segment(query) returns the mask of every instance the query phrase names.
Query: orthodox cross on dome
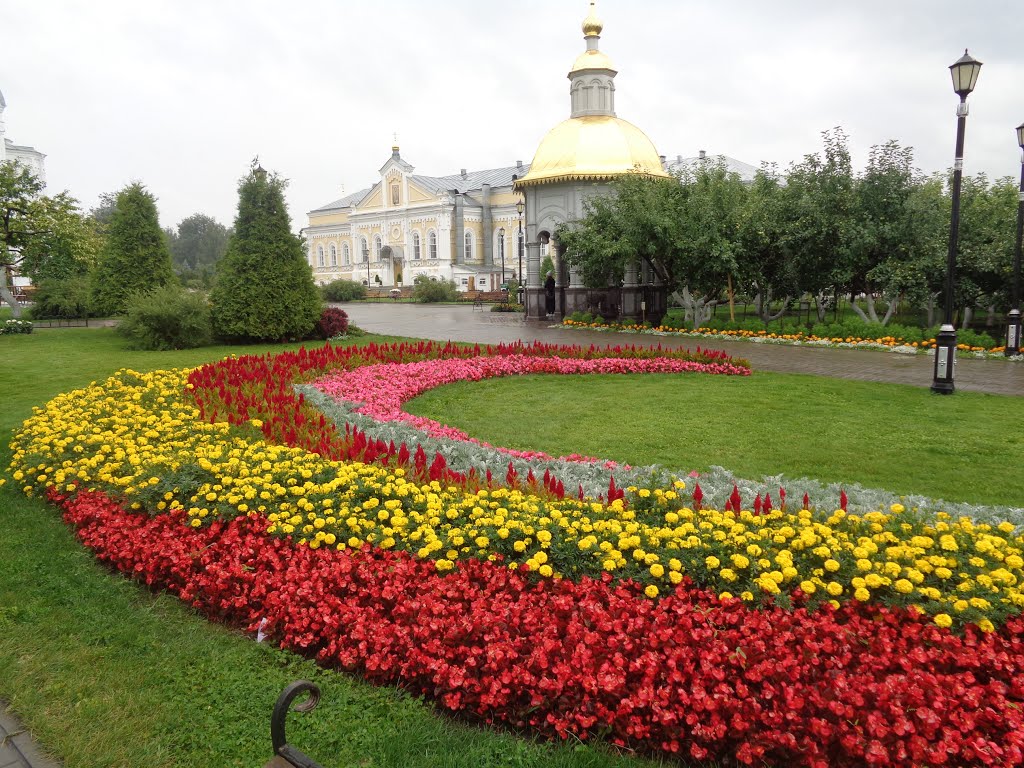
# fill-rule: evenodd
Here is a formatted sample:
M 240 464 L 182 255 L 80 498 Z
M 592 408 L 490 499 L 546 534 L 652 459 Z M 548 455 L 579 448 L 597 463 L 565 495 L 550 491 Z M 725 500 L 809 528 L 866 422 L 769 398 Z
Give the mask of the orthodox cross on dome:
M 603 27 L 603 23 L 596 15 L 595 0 L 591 0 L 588 16 L 584 20 L 582 28 L 585 37 L 599 37 Z

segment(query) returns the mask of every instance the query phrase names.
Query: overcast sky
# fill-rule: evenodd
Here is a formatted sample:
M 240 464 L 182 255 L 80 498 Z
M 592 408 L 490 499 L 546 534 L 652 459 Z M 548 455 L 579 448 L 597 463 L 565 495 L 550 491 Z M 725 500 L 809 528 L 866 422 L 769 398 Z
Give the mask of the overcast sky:
M 287 198 L 295 230 L 307 224 L 305 212 L 375 182 L 397 132 L 402 156 L 424 175 L 442 175 L 529 162 L 546 131 L 569 116 L 568 70 L 584 46 L 580 25 L 588 10 L 587 0 L 415 0 L 292 0 L 288 2 L 197 0 L 0 0 L 0 89 L 6 97 L 7 138 L 45 152 L 50 193 L 67 189 L 88 208 L 103 194 L 141 180 L 157 198 L 163 227 L 199 211 L 230 225 L 236 213 L 237 183 L 253 157 L 290 181 Z M 847 0 L 843 2 L 785 0 L 598 0 L 597 11 L 605 26 L 599 46 L 617 66 L 616 112 L 645 131 L 662 155 L 725 154 L 755 165 L 765 161 L 785 166 L 821 149 L 820 132 L 839 125 L 849 134 L 855 169 L 862 169 L 870 146 L 894 139 L 915 149 L 917 166 L 927 173 L 949 168 L 953 160 L 956 103 L 948 68 L 966 48 L 985 64 L 969 102 L 964 173 L 1018 177 L 1021 161 L 1013 129 L 1024 121 L 1024 4 L 1019 0 Z

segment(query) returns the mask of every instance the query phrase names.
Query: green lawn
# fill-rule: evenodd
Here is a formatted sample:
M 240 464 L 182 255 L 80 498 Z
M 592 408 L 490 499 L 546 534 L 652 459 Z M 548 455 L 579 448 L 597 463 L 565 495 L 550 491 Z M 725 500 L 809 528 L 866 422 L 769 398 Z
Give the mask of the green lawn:
M 1024 506 L 1024 475 L 1018 470 L 1024 462 L 1024 398 L 961 392 L 952 397 L 937 397 L 924 388 L 760 372 L 748 377 L 704 376 L 650 376 L 514 377 L 453 384 L 427 393 L 408 404 L 408 411 L 450 424 L 492 444 L 564 455 L 576 452 L 636 465 L 656 463 L 685 471 L 719 465 L 749 479 L 778 474 L 844 483 L 970 503 Z
M 583 745 L 547 746 L 488 729 L 467 726 L 436 715 L 429 706 L 395 689 L 376 688 L 333 672 L 320 671 L 310 662 L 207 622 L 171 597 L 155 595 L 101 568 L 81 549 L 50 506 L 26 498 L 6 484 L 0 490 L 0 697 L 10 704 L 42 742 L 71 768 L 103 767 L 262 766 L 270 754 L 269 713 L 280 690 L 293 679 L 312 679 L 322 687 L 322 703 L 313 713 L 288 717 L 289 740 L 327 767 L 554 766 L 577 768 L 654 765 Z M 225 347 L 169 353 L 133 352 L 110 329 L 60 329 L 0 338 L 1 432 L 6 436 L 37 406 L 59 392 L 87 385 L 124 366 L 140 370 L 195 365 L 231 354 L 259 353 L 284 347 Z M 0 458 L 5 470 L 11 455 L 4 438 Z

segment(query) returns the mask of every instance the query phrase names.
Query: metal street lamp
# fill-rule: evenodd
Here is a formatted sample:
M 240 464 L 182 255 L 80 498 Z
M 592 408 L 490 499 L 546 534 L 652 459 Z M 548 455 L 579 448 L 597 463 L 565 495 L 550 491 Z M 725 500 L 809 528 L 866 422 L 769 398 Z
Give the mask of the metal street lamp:
M 501 260 L 501 276 L 499 290 L 506 288 L 505 271 L 505 232 L 504 228 L 499 228 L 499 244 Z
M 518 258 L 518 303 L 524 305 L 523 270 L 522 262 L 524 245 L 523 230 L 523 223 L 522 219 L 525 208 L 525 201 L 521 196 L 517 201 L 515 205 L 519 220 L 519 224 L 517 244 Z
M 954 375 L 956 344 L 956 332 L 953 322 L 954 285 L 959 222 L 965 124 L 968 113 L 966 98 L 974 89 L 982 63 L 970 57 L 966 49 L 964 55 L 949 67 L 952 76 L 954 91 L 961 98 L 956 113 L 958 118 L 952 191 L 952 207 L 946 279 L 944 320 L 936 339 L 934 374 L 930 391 L 941 394 L 952 394 L 954 390 Z
M 1019 189 L 1019 200 L 1017 216 L 1017 226 L 1012 289 L 1012 306 L 1008 316 L 1007 342 L 1004 355 L 1008 356 L 1020 354 L 1021 332 L 1020 289 L 1022 248 L 1022 237 L 1024 237 L 1024 123 L 1016 128 L 1018 144 L 1022 150 L 1021 163 L 1021 177 Z

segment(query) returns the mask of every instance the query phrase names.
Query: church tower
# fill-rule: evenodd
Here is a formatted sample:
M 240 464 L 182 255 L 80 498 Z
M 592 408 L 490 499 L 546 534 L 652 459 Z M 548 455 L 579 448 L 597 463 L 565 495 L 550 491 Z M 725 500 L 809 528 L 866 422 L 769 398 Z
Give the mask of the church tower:
M 524 195 L 526 207 L 527 267 L 526 318 L 539 319 L 552 315 L 558 320 L 575 311 L 593 311 L 596 300 L 604 305 L 599 311 L 637 317 L 654 306 L 644 298 L 642 274 L 631 269 L 618 295 L 595 299 L 595 292 L 583 285 L 581 276 L 568 268 L 560 258 L 563 250 L 555 238 L 558 228 L 585 215 L 584 202 L 588 196 L 611 193 L 610 182 L 626 174 L 668 177 L 656 148 L 642 130 L 616 115 L 614 102 L 616 70 L 609 57 L 600 50 L 599 43 L 603 25 L 596 15 L 594 0 L 582 25 L 586 49 L 577 57 L 568 75 L 570 83 L 570 117 L 552 128 L 539 145 L 527 174 L 516 182 L 515 189 Z M 555 308 L 543 285 L 547 276 L 539 274 L 543 249 L 550 254 L 555 265 Z

